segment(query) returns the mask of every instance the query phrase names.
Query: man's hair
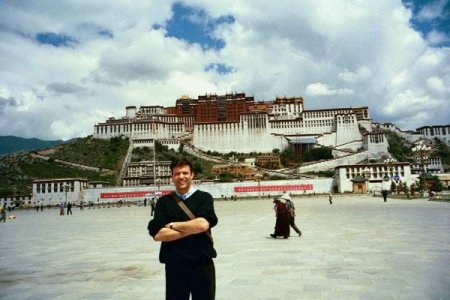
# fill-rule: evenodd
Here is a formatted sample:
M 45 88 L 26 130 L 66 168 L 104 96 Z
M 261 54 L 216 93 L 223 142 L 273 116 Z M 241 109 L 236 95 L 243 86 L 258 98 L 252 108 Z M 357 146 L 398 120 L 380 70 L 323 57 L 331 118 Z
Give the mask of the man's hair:
M 193 167 L 191 162 L 186 158 L 179 158 L 172 161 L 170 166 L 172 173 L 175 167 L 189 166 L 191 173 L 193 173 Z

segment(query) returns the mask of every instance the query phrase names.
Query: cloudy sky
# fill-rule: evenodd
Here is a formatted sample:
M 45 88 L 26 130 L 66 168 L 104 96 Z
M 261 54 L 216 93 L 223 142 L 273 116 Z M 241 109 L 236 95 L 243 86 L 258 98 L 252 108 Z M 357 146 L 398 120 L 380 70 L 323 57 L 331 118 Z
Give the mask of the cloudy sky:
M 180 1 L 158 0 L 103 1 L 57 0 L 0 0 L 0 135 L 13 135 L 46 139 L 67 139 L 92 134 L 94 125 L 111 117 L 124 116 L 126 106 L 154 105 L 173 106 L 178 96 L 187 95 L 193 98 L 206 93 L 224 94 L 231 92 L 244 92 L 258 100 L 271 100 L 278 96 L 303 96 L 306 109 L 368 106 L 373 120 L 377 122 L 392 122 L 405 130 L 427 125 L 450 124 L 450 0 L 423 1 L 417 0 L 314 0 L 246 1 L 224 0 L 218 1 L 198 0 Z

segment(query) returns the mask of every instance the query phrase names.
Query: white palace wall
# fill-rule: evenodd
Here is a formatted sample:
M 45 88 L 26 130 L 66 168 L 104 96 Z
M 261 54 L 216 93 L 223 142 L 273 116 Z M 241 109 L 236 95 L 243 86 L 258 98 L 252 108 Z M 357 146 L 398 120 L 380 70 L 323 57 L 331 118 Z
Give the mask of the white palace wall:
M 230 199 L 232 195 L 239 198 L 246 197 L 258 197 L 265 198 L 278 196 L 286 192 L 292 195 L 319 194 L 329 193 L 332 190 L 333 178 L 319 178 L 318 179 L 292 180 L 261 181 L 259 184 L 255 181 L 250 181 L 227 183 L 208 183 L 194 184 L 195 188 L 208 192 L 215 198 L 225 198 Z M 151 186 L 137 186 L 135 187 L 128 187 L 92 188 L 84 190 L 82 199 L 86 203 L 91 202 L 95 204 L 102 203 L 114 203 L 120 200 L 125 201 L 141 201 L 145 198 L 152 198 L 156 190 Z M 173 191 L 173 185 L 160 185 L 160 191 L 164 194 Z
M 256 114 L 254 115 L 246 115 L 241 118 L 240 122 L 197 124 L 194 125 L 193 139 L 192 144 L 197 148 L 204 151 L 213 150 L 222 153 L 227 153 L 234 151 L 247 153 L 252 152 L 271 152 L 275 145 L 280 145 L 279 137 L 271 134 L 270 125 L 267 114 Z
M 141 122 L 133 123 L 127 120 L 122 122 L 115 122 L 96 125 L 94 128 L 93 138 L 108 139 L 113 137 L 124 136 L 134 139 L 165 139 L 174 138 L 182 136 L 186 133 L 186 129 L 184 123 L 175 123 L 155 122 L 151 121 L 147 122 Z

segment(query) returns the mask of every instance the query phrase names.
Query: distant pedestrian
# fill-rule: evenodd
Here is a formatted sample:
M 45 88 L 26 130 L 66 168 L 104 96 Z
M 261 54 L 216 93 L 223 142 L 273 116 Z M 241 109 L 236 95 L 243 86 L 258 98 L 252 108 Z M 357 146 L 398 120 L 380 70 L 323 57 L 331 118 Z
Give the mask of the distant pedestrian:
M 383 190 L 382 191 L 382 196 L 384 200 L 384 202 L 387 202 L 388 191 L 385 189 Z
M 289 239 L 290 230 L 289 217 L 289 213 L 286 207 L 285 200 L 281 198 L 275 198 L 273 202 L 275 205 L 274 207 L 276 219 L 274 233 L 269 235 L 273 238 L 278 238 L 276 237 L 281 236 L 285 239 Z
M 70 212 L 70 215 L 72 215 L 72 211 L 71 208 L 72 210 L 72 205 L 70 201 L 67 206 L 67 214 L 68 216 Z
M 332 199 L 332 194 L 330 191 L 328 195 L 329 203 L 329 204 L 333 204 Z
M 290 226 L 294 229 L 299 236 L 303 235 L 302 234 L 302 233 L 295 223 L 295 216 L 296 216 L 294 203 L 293 203 L 289 194 L 285 193 L 280 197 L 286 201 L 286 208 L 288 209 L 289 215 L 289 222 Z
M 147 203 L 147 198 L 144 198 L 144 207 L 146 207 Z
M 154 214 L 154 211 L 156 206 L 156 202 L 154 197 L 152 197 L 151 201 L 150 199 L 151 212 L 151 216 L 155 215 Z
M 65 203 L 61 202 L 60 207 L 60 215 L 63 216 L 64 214 L 64 204 Z
M 36 208 L 35 206 L 37 213 L 39 210 L 39 204 L 36 204 Z
M 1 212 L 0 223 L 3 219 L 3 222 L 6 222 L 6 207 L 7 206 L 3 205 L 0 210 Z

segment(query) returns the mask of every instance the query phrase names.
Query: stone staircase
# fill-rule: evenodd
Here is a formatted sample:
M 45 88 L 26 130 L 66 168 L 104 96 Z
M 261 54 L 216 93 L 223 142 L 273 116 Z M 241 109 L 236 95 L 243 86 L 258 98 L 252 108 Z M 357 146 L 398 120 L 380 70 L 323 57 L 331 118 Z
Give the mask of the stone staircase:
M 123 178 L 125 177 L 127 170 L 128 164 L 130 163 L 132 155 L 133 146 L 133 142 L 134 141 L 130 140 L 129 149 L 128 147 L 127 153 L 122 164 L 122 167 L 119 174 L 116 182 L 116 186 L 122 186 Z

